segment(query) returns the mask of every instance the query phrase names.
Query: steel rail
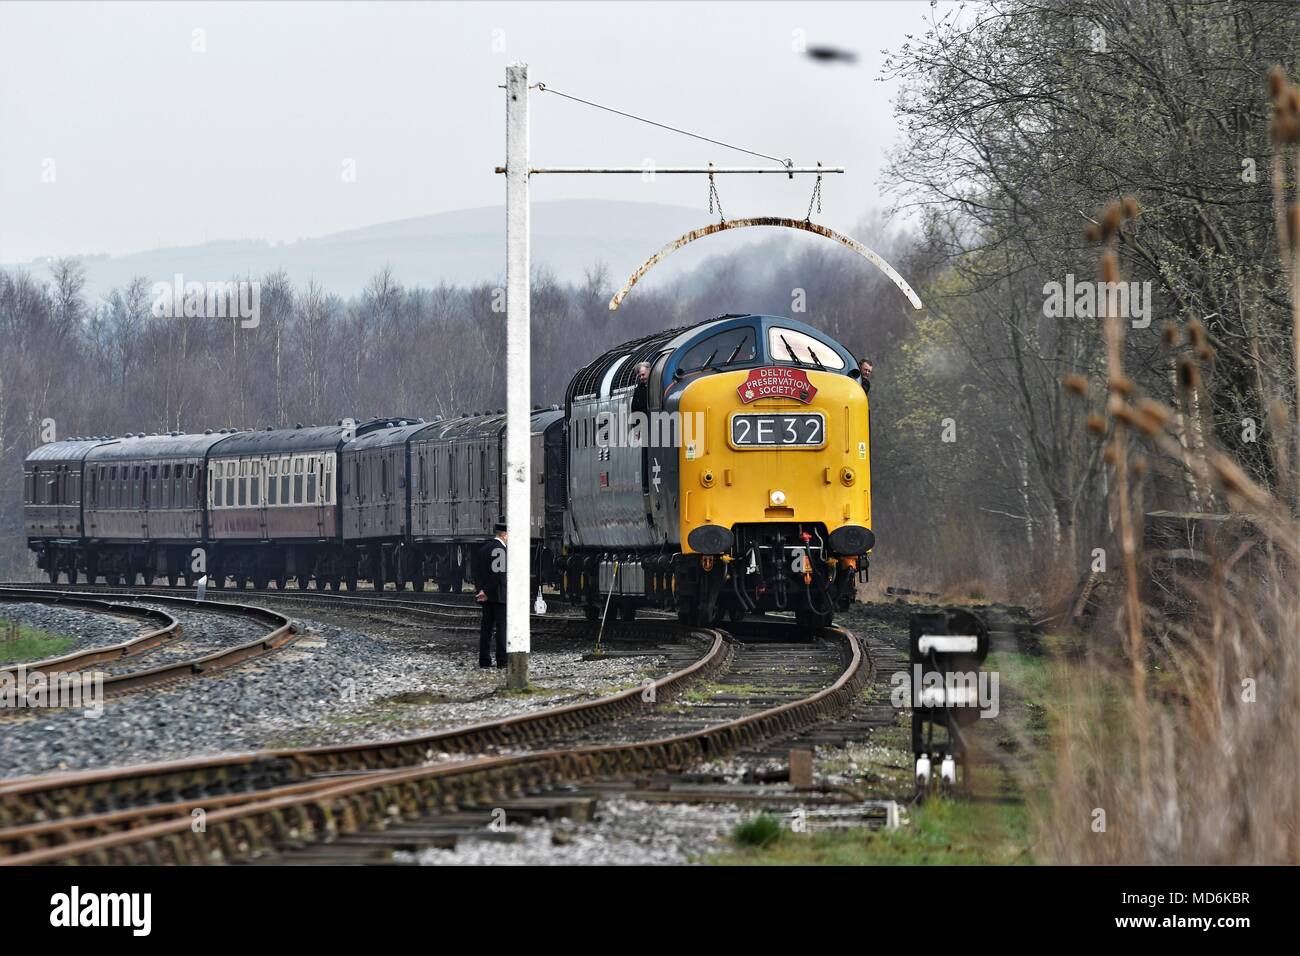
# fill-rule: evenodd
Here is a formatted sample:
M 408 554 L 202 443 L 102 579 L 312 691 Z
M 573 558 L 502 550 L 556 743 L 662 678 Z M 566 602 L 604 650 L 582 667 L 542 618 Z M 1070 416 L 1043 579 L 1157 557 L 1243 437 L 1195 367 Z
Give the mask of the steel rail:
M 869 670 L 859 641 L 849 632 L 836 628 L 824 632 L 845 642 L 848 662 L 833 684 L 807 697 L 692 732 L 645 741 L 534 751 L 515 755 L 479 757 L 455 763 L 376 771 L 310 792 L 282 794 L 206 813 L 203 829 L 193 828 L 189 818 L 179 818 L 20 853 L 0 861 L 4 866 L 62 862 L 101 863 L 194 863 L 227 862 L 251 858 L 277 846 L 382 825 L 396 818 L 417 816 L 424 811 L 486 804 L 550 785 L 660 770 L 673 770 L 730 753 L 764 739 L 786 734 L 848 708 L 867 680 Z
M 0 666 L 0 672 L 12 671 L 23 666 L 28 672 L 37 671 L 48 674 L 79 670 L 90 665 L 138 655 L 181 635 L 183 629 L 174 617 L 158 609 L 140 607 L 135 605 L 36 589 L 0 589 L 0 601 L 43 603 L 77 608 L 107 614 L 123 615 L 156 622 L 162 625 L 118 644 L 89 648 L 58 657 L 35 661 L 14 662 Z
M 214 604 L 176 596 L 152 595 L 114 595 L 138 601 L 143 600 L 217 613 L 224 613 L 256 619 L 275 626 L 272 631 L 255 639 L 211 652 L 195 658 L 187 658 L 121 674 L 103 675 L 102 682 L 105 695 L 113 695 L 171 682 L 190 676 L 230 668 L 251 659 L 271 653 L 296 640 L 299 634 L 299 625 L 278 612 L 250 605 L 226 602 Z M 0 595 L 20 593 L 14 589 L 0 589 Z M 73 592 L 49 592 L 62 595 L 70 593 L 75 597 L 83 596 Z M 37 593 L 41 589 L 31 589 L 27 594 Z M 64 664 L 63 672 L 71 670 Z
M 491 746 L 520 745 L 552 733 L 571 730 L 642 711 L 648 697 L 655 701 L 668 700 L 688 684 L 713 672 L 726 662 L 730 649 L 719 632 L 690 632 L 707 635 L 708 649 L 688 666 L 654 681 L 616 694 L 445 731 L 385 741 L 256 752 L 70 773 L 47 774 L 0 782 L 0 853 L 4 852 L 12 827 L 61 817 L 89 815 L 104 808 L 115 809 L 170 801 L 190 792 L 254 792 L 265 787 L 301 782 L 313 773 L 353 772 L 423 763 L 440 753 L 478 752 Z M 680 629 L 651 625 L 644 630 L 681 635 Z

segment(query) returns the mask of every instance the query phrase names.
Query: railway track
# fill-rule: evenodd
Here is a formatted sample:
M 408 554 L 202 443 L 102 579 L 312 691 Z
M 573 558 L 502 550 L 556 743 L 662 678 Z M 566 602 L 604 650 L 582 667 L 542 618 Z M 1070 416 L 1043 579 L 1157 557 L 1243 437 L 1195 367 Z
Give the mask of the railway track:
M 149 595 L 111 594 L 119 600 L 107 600 L 68 590 L 61 589 L 0 587 L 0 601 L 33 601 L 113 614 L 133 613 L 164 625 L 130 641 L 105 647 L 87 649 L 58 658 L 21 663 L 28 673 L 39 672 L 47 676 L 78 674 L 84 682 L 95 666 L 115 667 L 128 660 L 128 666 L 116 673 L 100 673 L 104 695 L 109 696 L 170 684 L 189 677 L 224 670 L 270 654 L 295 641 L 301 628 L 287 617 L 269 609 L 242 604 L 223 602 L 215 608 L 206 602 L 169 595 Z M 195 656 L 177 655 L 174 659 L 152 666 L 134 667 L 135 659 L 182 639 L 182 628 L 174 616 L 160 610 L 125 603 L 140 600 L 208 613 L 218 613 L 247 618 L 271 628 L 267 633 L 249 641 L 241 641 Z M 2 670 L 14 670 L 21 665 L 14 664 Z
M 415 818 L 429 811 L 491 806 L 561 785 L 680 769 L 790 734 L 844 712 L 858 696 L 872 669 L 855 635 L 829 628 L 810 643 L 791 624 L 749 628 L 740 638 L 710 628 L 689 634 L 705 650 L 694 662 L 650 684 L 598 699 L 405 740 L 281 751 L 13 781 L 0 788 L 0 863 L 198 863 L 246 861 L 280 848 L 300 846 Z M 668 623 L 644 622 L 646 632 L 682 632 Z
M 456 623 L 478 618 L 479 607 L 470 594 L 425 595 L 421 592 L 376 592 L 368 590 L 353 592 L 339 592 L 296 589 L 209 589 L 205 593 L 205 601 L 213 603 L 239 603 L 254 599 L 305 607 L 350 609 L 354 611 L 396 611 L 437 621 Z M 183 592 L 192 593 L 194 589 L 149 585 L 60 585 L 0 583 L 0 594 L 12 590 L 30 590 L 34 588 L 55 593 L 136 597 L 180 597 Z

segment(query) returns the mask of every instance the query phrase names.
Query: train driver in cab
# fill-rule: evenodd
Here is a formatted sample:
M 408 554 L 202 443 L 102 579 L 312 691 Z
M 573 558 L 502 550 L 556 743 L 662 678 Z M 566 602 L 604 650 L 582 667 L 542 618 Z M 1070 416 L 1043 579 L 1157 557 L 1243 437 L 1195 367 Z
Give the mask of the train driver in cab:
M 860 382 L 865 392 L 869 394 L 871 383 L 871 377 L 873 369 L 873 364 L 870 359 L 864 357 L 859 361 L 858 368 L 860 375 Z

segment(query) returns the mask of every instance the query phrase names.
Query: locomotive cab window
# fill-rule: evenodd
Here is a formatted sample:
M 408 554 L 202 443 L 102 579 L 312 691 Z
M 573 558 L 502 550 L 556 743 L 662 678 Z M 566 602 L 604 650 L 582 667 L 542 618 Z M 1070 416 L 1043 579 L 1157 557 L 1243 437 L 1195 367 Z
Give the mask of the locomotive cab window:
M 742 326 L 715 334 L 694 345 L 686 352 L 678 366 L 678 371 L 684 373 L 700 371 L 707 368 L 718 369 L 734 364 L 745 364 L 753 361 L 756 355 L 756 334 L 752 326 Z
M 846 364 L 834 348 L 825 342 L 805 333 L 790 329 L 773 326 L 768 330 L 768 352 L 773 362 L 827 370 L 842 370 Z

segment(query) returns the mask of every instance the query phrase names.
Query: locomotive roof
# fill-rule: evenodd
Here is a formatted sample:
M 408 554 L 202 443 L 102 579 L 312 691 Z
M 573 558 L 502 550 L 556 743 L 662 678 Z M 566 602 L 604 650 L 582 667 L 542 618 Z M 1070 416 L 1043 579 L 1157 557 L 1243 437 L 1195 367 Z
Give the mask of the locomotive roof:
M 26 457 L 26 461 L 79 461 L 85 458 L 88 452 L 103 441 L 102 439 L 71 439 L 45 443 L 34 448 Z
M 226 436 L 212 452 L 213 456 L 255 455 L 268 455 L 306 452 L 336 449 L 345 436 L 358 430 L 339 425 L 330 425 L 288 429 L 278 429 L 240 432 Z
M 576 373 L 570 382 L 566 394 L 566 403 L 571 403 L 575 397 L 599 393 L 605 377 L 615 368 L 610 385 L 611 391 L 635 384 L 637 365 L 643 361 L 652 362 L 662 351 L 680 352 L 697 340 L 726 329 L 758 322 L 760 327 L 759 346 L 763 346 L 761 330 L 772 324 L 804 332 L 835 347 L 841 354 L 851 360 L 852 356 L 827 333 L 792 318 L 751 313 L 747 314 L 728 314 L 687 326 L 663 330 L 616 346 Z M 664 375 L 671 375 L 674 369 L 671 359 Z M 852 367 L 855 363 L 848 361 L 845 368 Z
M 182 457 L 203 457 L 212 445 L 228 436 L 220 434 L 180 434 L 176 435 L 157 435 L 140 437 L 126 436 L 102 442 L 86 457 L 88 461 L 111 461 Z

